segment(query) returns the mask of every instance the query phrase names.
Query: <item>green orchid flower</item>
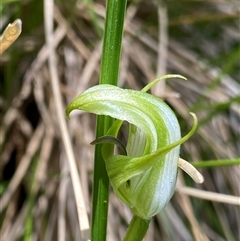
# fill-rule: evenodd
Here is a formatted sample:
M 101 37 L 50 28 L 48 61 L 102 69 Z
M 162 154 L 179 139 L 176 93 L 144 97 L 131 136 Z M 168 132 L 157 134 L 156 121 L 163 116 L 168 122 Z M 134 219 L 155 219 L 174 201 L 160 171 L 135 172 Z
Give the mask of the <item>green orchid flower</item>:
M 167 104 L 160 99 L 150 94 L 146 93 L 154 84 L 163 79 L 174 77 L 185 78 L 178 75 L 167 75 L 155 80 L 148 85 L 141 91 L 125 89 L 110 85 L 101 85 L 95 86 L 85 91 L 69 104 L 66 110 L 67 117 L 69 117 L 70 112 L 75 109 L 79 109 L 99 115 L 106 115 L 116 119 L 106 136 L 100 138 L 94 141 L 93 144 L 102 143 L 102 152 L 110 182 L 117 197 L 131 208 L 134 214 L 143 219 L 148 220 L 162 210 L 170 200 L 174 192 L 176 183 L 179 157 L 180 145 L 192 136 L 197 126 L 197 117 L 192 113 L 194 121 L 193 127 L 188 134 L 181 138 L 181 133 L 178 121 L 174 113 Z M 124 120 L 129 124 L 129 130 L 126 148 L 117 138 L 118 133 Z M 123 151 L 123 155 L 114 154 L 114 144 L 120 146 Z

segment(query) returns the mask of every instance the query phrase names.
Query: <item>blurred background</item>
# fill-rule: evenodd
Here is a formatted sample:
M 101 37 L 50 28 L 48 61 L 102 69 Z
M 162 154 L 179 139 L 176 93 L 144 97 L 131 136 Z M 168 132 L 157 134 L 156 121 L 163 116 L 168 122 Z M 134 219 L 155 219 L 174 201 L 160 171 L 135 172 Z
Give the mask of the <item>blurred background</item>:
M 122 58 L 118 86 L 139 90 L 153 79 L 164 74 L 180 74 L 186 77 L 187 81 L 174 79 L 159 83 L 151 92 L 164 99 L 174 110 L 180 122 L 182 133 L 186 134 L 191 127 L 192 122 L 189 112 L 195 112 L 199 120 L 199 127 L 194 136 L 181 147 L 181 157 L 191 162 L 239 158 L 240 143 L 239 139 L 240 133 L 240 82 L 240 24 L 239 20 L 240 4 L 238 0 L 199 0 L 159 1 L 136 0 L 128 2 L 123 40 Z M 45 43 L 43 1 L 33 0 L 1 0 L 0 32 L 18 17 L 23 21 L 23 30 L 19 38 L 0 58 L 0 114 L 1 118 L 0 143 L 0 177 L 1 211 L 0 218 L 1 240 L 7 241 L 24 240 L 81 240 L 72 185 L 65 153 L 59 130 L 48 65 L 48 53 Z M 239 206 L 190 196 L 183 192 L 186 187 L 240 197 L 240 172 L 239 165 L 225 167 L 199 168 L 206 181 L 202 184 L 195 184 L 186 174 L 179 171 L 179 180 L 176 191 L 171 201 L 164 211 L 152 219 L 145 241 L 189 241 L 193 240 L 232 241 L 240 239 L 239 223 L 240 219 Z M 98 84 L 101 56 L 101 47 L 105 16 L 106 1 L 56 0 L 54 8 L 54 43 L 56 47 L 58 73 L 64 107 L 79 94 L 89 87 Z M 88 215 L 91 220 L 91 211 L 93 164 L 94 147 L 89 144 L 95 137 L 95 116 L 77 111 L 67 122 L 76 159 Z M 130 210 L 118 200 L 111 191 L 109 209 L 108 241 L 122 241 L 132 215 Z

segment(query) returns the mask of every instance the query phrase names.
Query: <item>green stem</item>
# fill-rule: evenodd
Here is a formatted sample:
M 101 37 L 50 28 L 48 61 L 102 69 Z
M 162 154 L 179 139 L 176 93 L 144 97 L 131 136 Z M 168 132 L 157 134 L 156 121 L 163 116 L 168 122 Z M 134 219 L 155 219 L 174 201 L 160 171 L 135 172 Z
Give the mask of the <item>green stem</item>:
M 36 181 L 36 173 L 38 165 L 39 157 L 40 156 L 35 156 L 33 159 L 33 164 L 31 172 L 29 172 L 29 190 L 27 200 L 27 204 L 28 208 L 27 215 L 25 223 L 25 227 L 24 232 L 23 241 L 26 241 L 31 240 L 31 235 L 33 231 L 33 219 L 32 212 L 34 207 L 36 196 L 36 190 L 34 190 L 34 185 Z
M 139 217 L 135 215 L 134 215 L 127 230 L 127 232 L 125 236 L 123 241 L 142 241 L 149 227 L 150 220 L 146 220 L 142 219 Z
M 201 161 L 197 162 L 193 162 L 191 163 L 194 167 L 199 168 L 208 168 L 221 167 L 225 166 L 240 165 L 240 158 L 235 158 L 237 159 L 227 159 L 213 160 Z
M 124 23 L 124 19 L 126 8 L 126 0 L 108 0 L 106 10 L 106 17 L 104 37 L 103 44 L 103 49 L 101 67 L 100 84 L 108 84 L 117 85 L 118 79 L 119 67 L 121 52 L 123 28 Z M 94 173 L 93 198 L 92 215 L 92 241 L 105 241 L 106 239 L 108 205 L 109 185 L 109 181 L 101 151 L 102 145 L 96 145 L 95 148 Z M 112 119 L 108 117 L 102 116 L 97 117 L 97 122 L 96 139 L 106 134 L 112 123 Z

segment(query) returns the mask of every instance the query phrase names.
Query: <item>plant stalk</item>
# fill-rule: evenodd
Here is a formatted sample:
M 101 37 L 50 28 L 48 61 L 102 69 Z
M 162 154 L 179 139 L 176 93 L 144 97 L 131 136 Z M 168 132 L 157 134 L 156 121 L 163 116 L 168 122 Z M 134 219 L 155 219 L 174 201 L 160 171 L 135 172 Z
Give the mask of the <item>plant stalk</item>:
M 101 63 L 100 84 L 106 84 L 117 85 L 118 79 L 121 51 L 123 30 L 126 7 L 126 0 L 107 0 L 105 28 L 103 44 L 103 50 Z M 92 241 L 106 241 L 107 220 L 108 210 L 109 181 L 101 151 L 102 145 L 96 145 L 95 148 L 94 173 L 92 217 Z M 98 116 L 97 118 L 96 139 L 106 134 L 112 123 L 112 119 L 105 116 Z
M 127 232 L 125 236 L 123 241 L 142 241 L 149 227 L 150 220 L 146 220 L 142 219 L 139 217 L 135 215 L 134 215 L 127 230 Z

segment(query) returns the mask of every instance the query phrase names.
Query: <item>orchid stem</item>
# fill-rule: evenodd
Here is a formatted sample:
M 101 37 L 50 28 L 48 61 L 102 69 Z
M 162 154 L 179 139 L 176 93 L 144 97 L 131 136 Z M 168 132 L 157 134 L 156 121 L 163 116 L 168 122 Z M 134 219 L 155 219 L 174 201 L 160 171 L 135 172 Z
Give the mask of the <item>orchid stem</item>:
M 124 21 L 127 0 L 108 0 L 106 8 L 106 15 L 105 30 L 103 42 L 103 50 L 101 64 L 101 71 L 99 84 L 106 84 L 117 85 L 118 81 L 119 68 L 121 52 Z M 96 145 L 95 148 L 94 173 L 93 198 L 92 213 L 92 241 L 105 241 L 106 239 L 108 207 L 109 185 L 109 180 L 102 155 L 102 145 Z M 96 139 L 106 134 L 112 123 L 112 118 L 105 116 L 98 116 L 97 120 Z
M 146 220 L 139 217 L 135 215 L 134 215 L 130 223 L 123 241 L 142 241 L 149 227 L 150 221 L 152 220 Z

